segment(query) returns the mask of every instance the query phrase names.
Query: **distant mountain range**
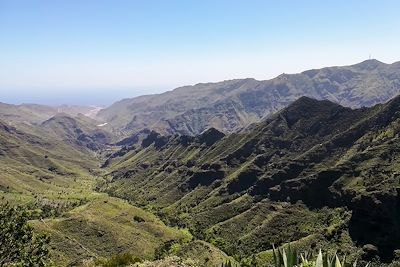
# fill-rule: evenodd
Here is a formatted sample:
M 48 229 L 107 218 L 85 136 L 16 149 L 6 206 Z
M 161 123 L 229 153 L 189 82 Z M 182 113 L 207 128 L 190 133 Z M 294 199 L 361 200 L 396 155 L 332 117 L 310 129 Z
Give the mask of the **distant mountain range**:
M 92 117 L 96 115 L 100 108 L 95 107 L 77 106 L 64 105 L 60 106 L 50 106 L 35 104 L 27 104 L 15 105 L 3 103 L 0 102 L 0 119 L 7 122 L 15 123 L 19 123 L 23 122 L 31 124 L 37 124 L 42 122 L 60 113 L 66 114 L 70 116 L 76 116 L 79 114 L 84 114 L 90 117 Z
M 317 99 L 326 99 L 347 107 L 355 108 L 365 106 L 370 106 L 387 101 L 400 93 L 400 62 L 387 64 L 374 60 L 368 60 L 355 65 L 339 67 L 331 67 L 305 71 L 298 74 L 283 74 L 271 80 L 259 81 L 252 79 L 243 79 L 226 81 L 215 83 L 203 83 L 192 86 L 181 87 L 171 91 L 160 94 L 143 96 L 122 100 L 98 112 L 98 118 L 108 123 L 108 127 L 125 137 L 146 129 L 154 130 L 163 134 L 176 134 L 197 135 L 211 126 L 226 133 L 234 132 L 260 120 L 281 109 L 303 95 Z
M 242 79 L 232 80 L 215 83 L 203 83 L 192 86 L 185 86 L 161 94 L 147 95 L 119 101 L 106 108 L 75 106 L 65 106 L 54 107 L 32 104 L 12 105 L 0 103 L 0 117 L 3 121 L 15 123 L 25 122 L 38 124 L 58 114 L 63 113 L 73 117 L 81 114 L 97 120 L 99 125 L 113 133 L 115 142 L 128 138 L 134 139 L 149 131 L 153 130 L 164 135 L 176 134 L 196 135 L 211 127 L 226 133 L 231 133 L 242 129 L 267 117 L 271 114 L 287 106 L 301 96 L 306 96 L 321 100 L 326 99 L 344 106 L 354 108 L 373 105 L 386 102 L 400 93 L 400 62 L 387 64 L 374 60 L 368 60 L 354 65 L 338 67 L 330 67 L 305 71 L 298 74 L 283 74 L 271 80 L 259 81 L 252 79 Z

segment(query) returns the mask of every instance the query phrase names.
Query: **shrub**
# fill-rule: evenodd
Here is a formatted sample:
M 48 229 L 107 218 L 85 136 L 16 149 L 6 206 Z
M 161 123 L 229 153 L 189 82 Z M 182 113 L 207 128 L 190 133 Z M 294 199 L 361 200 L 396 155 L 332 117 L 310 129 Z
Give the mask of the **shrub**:
M 34 234 L 33 229 L 28 223 L 30 213 L 25 209 L 21 207 L 10 207 L 9 204 L 0 206 L 0 266 L 6 266 L 10 265 L 15 266 L 46 266 L 49 262 L 49 251 L 48 249 L 49 239 L 46 235 Z
M 141 259 L 138 258 L 129 253 L 125 253 L 121 254 L 118 254 L 106 259 L 100 259 L 96 261 L 96 266 L 109 267 L 118 267 L 127 266 L 136 263 L 141 262 Z
M 142 217 L 135 215 L 133 219 L 134 221 L 140 223 L 141 222 L 145 222 L 145 218 L 144 220 Z

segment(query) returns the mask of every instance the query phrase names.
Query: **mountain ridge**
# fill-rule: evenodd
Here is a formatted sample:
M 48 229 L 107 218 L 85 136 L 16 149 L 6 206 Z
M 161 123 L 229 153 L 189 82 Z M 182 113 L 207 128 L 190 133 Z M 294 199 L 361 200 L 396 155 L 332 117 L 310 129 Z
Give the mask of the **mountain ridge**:
M 213 127 L 227 133 L 237 131 L 270 115 L 302 96 L 307 96 L 318 99 L 325 99 L 336 102 L 344 106 L 355 108 L 365 106 L 370 106 L 387 101 L 400 92 L 400 66 L 398 62 L 391 64 L 382 63 L 376 60 L 367 60 L 354 65 L 329 67 L 305 71 L 295 74 L 282 74 L 272 79 L 259 81 L 251 78 L 230 80 L 214 83 L 200 83 L 195 85 L 179 87 L 173 90 L 160 94 L 144 96 L 120 101 L 100 111 L 97 116 L 107 122 L 110 129 L 120 133 L 122 137 L 127 137 L 146 128 L 165 134 L 183 134 L 196 135 L 210 127 Z
M 363 246 L 372 245 L 377 247 L 375 255 L 385 261 L 393 260 L 393 251 L 400 247 L 398 240 L 400 233 L 396 228 L 398 217 L 398 194 L 400 186 L 396 175 L 388 175 L 399 172 L 400 163 L 395 155 L 400 152 L 397 144 L 400 125 L 400 95 L 388 102 L 368 108 L 350 109 L 325 100 L 321 101 L 303 97 L 245 132 L 228 134 L 211 144 L 201 143 L 192 137 L 175 135 L 164 138 L 162 144 L 155 139 L 147 140 L 145 147 L 136 147 L 109 160 L 107 182 L 103 187 L 104 191 L 142 206 L 150 205 L 171 222 L 188 227 L 198 237 L 210 242 L 217 242 L 218 247 L 230 255 L 249 258 L 254 251 L 260 256 L 274 244 L 291 241 L 297 246 L 306 246 L 302 238 L 310 238 L 317 244 L 329 243 L 332 247 L 332 241 L 348 249 L 347 254 L 362 253 Z M 302 223 L 310 217 L 328 223 L 321 228 L 308 221 L 306 230 L 302 230 Z M 252 221 L 263 216 L 267 217 L 246 227 L 242 224 L 247 220 Z M 340 217 L 340 224 L 331 224 L 330 219 Z M 364 236 L 365 231 L 374 231 L 373 235 Z M 366 212 L 369 207 L 374 207 L 374 212 Z

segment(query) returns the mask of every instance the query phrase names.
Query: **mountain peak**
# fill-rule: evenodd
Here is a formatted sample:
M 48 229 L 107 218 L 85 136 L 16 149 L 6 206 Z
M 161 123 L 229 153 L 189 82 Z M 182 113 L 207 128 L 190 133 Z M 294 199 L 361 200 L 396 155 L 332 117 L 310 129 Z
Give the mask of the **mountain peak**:
M 212 145 L 221 139 L 225 136 L 225 134 L 216 129 L 212 127 L 204 131 L 197 137 L 200 143 L 203 143 L 207 145 L 207 146 L 211 146 Z
M 329 109 L 333 107 L 341 107 L 339 104 L 332 102 L 328 100 L 317 100 L 317 99 L 306 96 L 302 96 L 296 100 L 286 108 L 285 109 L 297 110 L 306 109 L 318 109 L 322 108 L 323 109 Z
M 43 122 L 42 121 L 42 125 L 47 125 L 53 123 L 58 123 L 63 122 L 74 123 L 77 121 L 66 113 L 58 113 L 56 114 L 47 120 Z
M 341 110 L 346 109 L 340 105 L 330 101 L 326 100 L 319 100 L 304 96 L 298 99 L 278 113 L 276 114 L 279 116 L 283 115 L 288 123 L 288 125 L 292 125 L 301 120 L 305 120 L 310 121 L 319 120 L 322 118 L 327 118 L 332 114 Z
M 386 64 L 382 62 L 375 59 L 369 59 L 359 63 L 352 66 L 362 70 L 373 70 L 381 66 L 387 65 Z

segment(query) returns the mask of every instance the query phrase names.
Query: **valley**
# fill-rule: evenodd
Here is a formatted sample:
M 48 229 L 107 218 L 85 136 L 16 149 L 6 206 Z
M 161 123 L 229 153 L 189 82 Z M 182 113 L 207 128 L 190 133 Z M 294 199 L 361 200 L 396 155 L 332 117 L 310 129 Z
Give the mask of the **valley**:
M 151 212 L 130 204 L 125 200 L 109 196 L 105 193 L 98 192 L 97 188 L 103 179 L 105 170 L 100 168 L 104 153 L 118 148 L 108 143 L 110 134 L 95 126 L 98 122 L 78 115 L 74 118 L 62 113 L 37 125 L 24 122 L 1 123 L 0 132 L 1 149 L 0 164 L 1 171 L 0 188 L 0 202 L 25 206 L 32 210 L 34 218 L 31 223 L 36 231 L 48 234 L 51 238 L 51 259 L 56 266 L 82 266 L 86 260 L 98 260 L 127 252 L 142 259 L 154 260 L 157 253 L 167 242 L 181 243 L 183 248 L 182 257 L 191 256 L 195 250 L 197 260 L 207 261 L 211 267 L 229 259 L 227 255 L 210 244 L 196 240 L 186 229 L 168 226 Z
M 400 247 L 399 215 L 400 161 L 399 155 L 400 105 L 400 65 L 369 60 L 355 65 L 306 71 L 300 74 L 283 75 L 269 81 L 237 80 L 179 88 L 163 94 L 123 100 L 105 109 L 78 107 L 62 109 L 30 105 L 0 105 L 0 202 L 26 206 L 32 213 L 31 223 L 37 233 L 47 233 L 51 238 L 51 259 L 56 266 L 84 266 L 90 261 L 98 261 L 125 253 L 150 261 L 173 257 L 196 262 L 197 266 L 220 266 L 228 261 L 241 266 L 272 266 L 272 245 L 281 246 L 289 243 L 300 251 L 315 251 L 321 248 L 326 252 L 347 255 L 349 261 L 372 262 L 372 266 L 383 266 L 397 260 Z

